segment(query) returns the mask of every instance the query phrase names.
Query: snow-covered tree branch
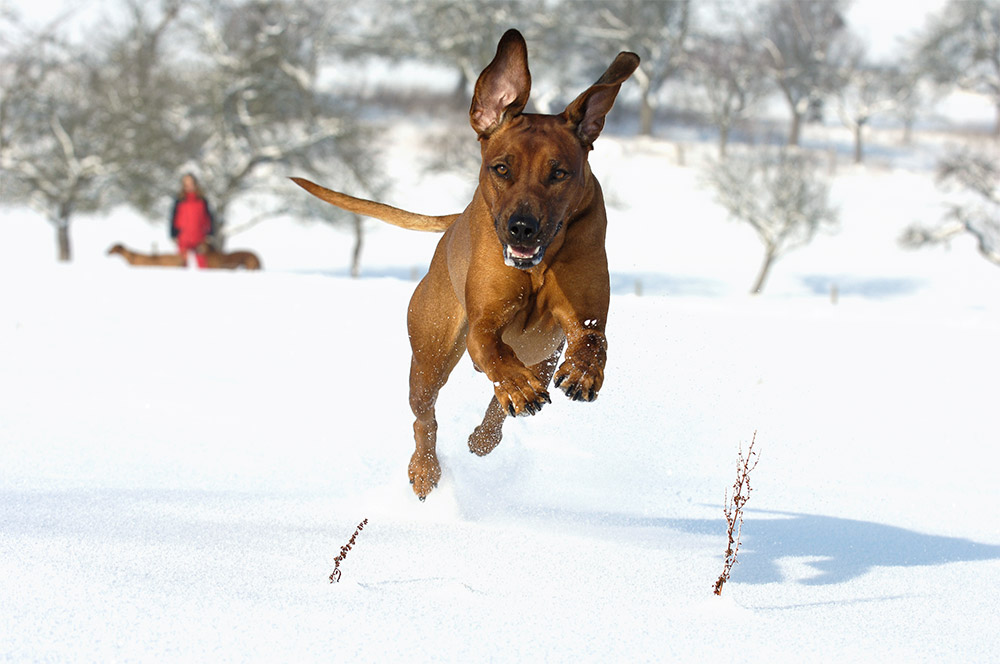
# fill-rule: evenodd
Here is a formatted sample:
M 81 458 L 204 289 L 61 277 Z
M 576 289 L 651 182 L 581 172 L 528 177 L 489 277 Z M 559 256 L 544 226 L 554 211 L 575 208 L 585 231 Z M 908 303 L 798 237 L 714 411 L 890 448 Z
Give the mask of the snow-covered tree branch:
M 742 154 L 734 154 L 711 165 L 704 174 L 718 201 L 733 218 L 751 225 L 764 246 L 764 258 L 751 290 L 755 294 L 762 292 L 767 277 L 774 262 L 783 255 L 810 242 L 819 231 L 834 227 L 837 221 L 837 212 L 829 203 L 829 186 L 820 175 L 817 161 L 801 149 L 786 148 L 779 151 L 761 149 Z
M 942 160 L 938 168 L 938 182 L 947 191 L 950 198 L 945 216 L 937 226 L 928 227 L 920 224 L 913 225 L 906 230 L 900 239 L 902 246 L 910 248 L 945 243 L 955 236 L 966 234 L 974 237 L 978 252 L 990 262 L 1000 265 L 1000 164 L 1000 150 L 995 146 L 987 146 L 974 151 L 968 150 L 955 153 Z

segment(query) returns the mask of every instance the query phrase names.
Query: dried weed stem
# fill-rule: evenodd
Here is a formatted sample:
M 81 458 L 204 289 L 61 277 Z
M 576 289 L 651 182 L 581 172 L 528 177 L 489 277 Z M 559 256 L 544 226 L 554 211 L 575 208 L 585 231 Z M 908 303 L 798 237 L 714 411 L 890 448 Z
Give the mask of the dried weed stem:
M 357 527 L 347 544 L 341 547 L 340 552 L 334 560 L 335 564 L 335 568 L 329 577 L 331 583 L 337 582 L 341 579 L 340 563 L 345 559 L 348 552 L 352 549 L 359 534 L 368 522 L 366 517 Z
M 737 555 L 741 542 L 743 519 L 743 509 L 752 491 L 749 479 L 750 472 L 755 469 L 759 460 L 759 455 L 754 449 L 756 430 L 745 457 L 741 443 L 737 467 L 737 477 L 732 489 L 732 496 L 727 491 L 726 502 L 724 512 L 727 522 L 727 532 L 728 540 L 723 571 L 715 583 L 714 588 L 714 594 L 721 595 L 723 586 L 730 577 L 732 569 L 737 561 Z

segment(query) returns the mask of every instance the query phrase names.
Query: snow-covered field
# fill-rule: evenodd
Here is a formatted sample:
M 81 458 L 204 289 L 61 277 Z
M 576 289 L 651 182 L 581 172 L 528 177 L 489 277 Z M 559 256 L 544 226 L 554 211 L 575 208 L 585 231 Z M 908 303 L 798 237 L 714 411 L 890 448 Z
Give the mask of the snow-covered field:
M 463 360 L 437 405 L 444 480 L 424 504 L 415 500 L 405 476 L 412 443 L 406 388 L 408 353 L 404 316 L 412 272 L 424 269 L 436 239 L 371 224 L 363 280 L 346 279 L 349 236 L 322 226 L 278 221 L 259 225 L 230 242 L 259 252 L 265 272 L 227 273 L 130 268 L 102 252 L 118 240 L 137 249 L 168 248 L 165 230 L 118 212 L 74 224 L 75 263 L 56 266 L 53 231 L 32 213 L 3 209 L 0 228 L 0 659 L 11 661 L 790 661 L 997 662 L 1000 559 L 997 408 L 1000 367 L 1000 270 L 980 258 L 965 238 L 943 248 L 904 253 L 895 241 L 906 224 L 939 218 L 941 197 L 921 159 L 873 158 L 871 167 L 839 166 L 833 189 L 842 228 L 778 263 L 763 297 L 746 296 L 761 255 L 751 231 L 725 217 L 700 185 L 696 167 L 678 167 L 672 143 L 605 136 L 591 159 L 613 202 L 608 248 L 614 281 L 607 382 L 595 404 L 576 404 L 559 397 L 537 417 L 508 421 L 502 445 L 485 459 L 468 454 L 465 441 L 489 400 L 490 385 Z M 403 123 L 389 136 L 399 177 L 390 202 L 434 214 L 460 210 L 470 182 L 419 174 L 404 158 L 420 153 L 419 127 Z M 739 564 L 720 598 L 711 594 L 725 551 L 724 497 L 735 476 L 737 453 L 755 433 L 761 462 L 754 472 Z M 335 557 L 363 519 L 369 520 L 341 565 L 342 582 L 329 583 Z

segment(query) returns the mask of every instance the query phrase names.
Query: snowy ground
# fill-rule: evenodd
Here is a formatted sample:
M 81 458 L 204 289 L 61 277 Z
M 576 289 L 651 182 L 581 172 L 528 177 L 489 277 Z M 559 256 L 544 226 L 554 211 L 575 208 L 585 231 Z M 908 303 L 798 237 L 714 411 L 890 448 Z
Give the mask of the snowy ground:
M 415 499 L 405 478 L 412 442 L 406 395 L 408 352 L 404 322 L 410 271 L 424 269 L 435 239 L 371 225 L 364 280 L 346 279 L 349 236 L 324 227 L 278 222 L 258 226 L 230 243 L 262 254 L 261 274 L 131 269 L 102 253 L 113 243 L 166 250 L 165 231 L 120 213 L 80 220 L 74 227 L 75 263 L 57 267 L 51 230 L 31 213 L 3 210 L 0 222 L 0 660 L 19 661 L 899 661 L 996 662 L 1000 542 L 996 376 L 1000 375 L 1000 270 L 981 259 L 964 239 L 945 249 L 904 252 L 895 244 L 900 230 L 914 220 L 937 220 L 941 201 L 923 161 L 889 151 L 864 168 L 840 166 L 834 187 L 842 228 L 778 263 L 763 297 L 746 296 L 761 254 L 752 233 L 724 217 L 698 183 L 697 168 L 677 166 L 674 144 L 602 137 L 592 160 L 614 203 L 608 250 L 614 278 L 607 383 L 593 405 L 557 400 L 536 418 L 508 422 L 502 445 L 485 459 L 470 455 L 464 443 L 490 398 L 489 385 L 464 361 L 442 394 L 438 408 L 443 481 L 424 504 Z M 759 452 L 740 561 L 720 598 L 711 594 L 725 548 L 724 495 L 735 476 L 737 452 L 756 432 Z M 391 202 L 431 213 L 458 211 L 467 192 L 451 178 L 419 177 L 403 161 Z M 364 518 L 369 522 L 342 563 L 342 582 L 329 584 L 335 556 Z M 390 138 L 417 153 L 419 129 L 402 124 Z

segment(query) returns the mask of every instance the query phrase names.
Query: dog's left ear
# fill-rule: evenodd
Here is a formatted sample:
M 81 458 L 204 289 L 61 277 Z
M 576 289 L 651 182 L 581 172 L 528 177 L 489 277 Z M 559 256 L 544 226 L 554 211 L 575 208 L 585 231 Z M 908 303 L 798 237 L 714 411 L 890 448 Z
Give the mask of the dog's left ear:
M 576 133 L 585 147 L 590 148 L 603 129 L 606 115 L 611 109 L 622 85 L 639 65 L 640 59 L 636 54 L 629 52 L 621 52 L 600 78 L 594 84 L 575 99 L 562 114 L 568 124 L 575 128 Z
M 470 123 L 480 137 L 487 137 L 506 120 L 521 113 L 526 105 L 530 91 L 531 81 L 527 58 L 527 47 L 523 36 L 514 28 L 504 34 L 498 45 L 497 52 L 493 60 L 483 71 L 478 78 L 470 110 Z

